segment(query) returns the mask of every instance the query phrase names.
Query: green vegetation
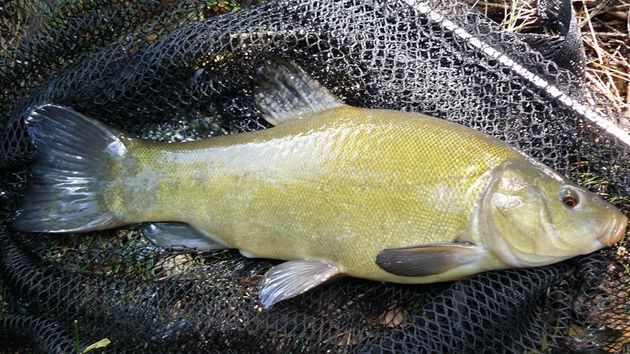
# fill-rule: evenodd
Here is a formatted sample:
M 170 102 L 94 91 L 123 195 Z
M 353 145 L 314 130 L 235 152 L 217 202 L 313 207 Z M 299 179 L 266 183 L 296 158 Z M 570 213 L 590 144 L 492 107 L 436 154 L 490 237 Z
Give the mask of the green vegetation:
M 78 322 L 76 319 L 74 322 L 75 336 L 76 352 L 79 353 L 84 354 L 82 353 L 87 353 L 95 349 L 107 347 L 111 342 L 108 338 L 105 338 L 92 344 L 88 346 L 83 350 L 81 350 L 80 346 L 81 348 L 79 337 L 79 327 Z

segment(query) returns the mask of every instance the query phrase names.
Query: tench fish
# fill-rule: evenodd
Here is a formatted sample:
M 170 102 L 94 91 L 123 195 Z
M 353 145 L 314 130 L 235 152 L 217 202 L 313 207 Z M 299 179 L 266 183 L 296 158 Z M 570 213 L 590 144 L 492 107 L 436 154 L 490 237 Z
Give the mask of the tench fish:
M 261 114 L 274 128 L 183 143 L 159 143 L 138 139 L 64 107 L 48 104 L 30 110 L 24 119 L 37 148 L 31 169 L 33 177 L 13 224 L 17 230 L 32 232 L 75 232 L 105 229 L 133 223 L 151 223 L 146 236 L 160 246 L 185 246 L 203 249 L 239 249 L 244 256 L 287 260 L 269 270 L 261 282 L 261 303 L 266 309 L 282 300 L 295 296 L 340 275 L 397 283 L 426 283 L 450 281 L 488 270 L 546 265 L 613 245 L 624 235 L 628 220 L 618 209 L 503 142 L 467 127 L 425 115 L 391 110 L 356 108 L 343 103 L 292 62 L 266 62 L 259 71 L 260 83 L 253 95 Z

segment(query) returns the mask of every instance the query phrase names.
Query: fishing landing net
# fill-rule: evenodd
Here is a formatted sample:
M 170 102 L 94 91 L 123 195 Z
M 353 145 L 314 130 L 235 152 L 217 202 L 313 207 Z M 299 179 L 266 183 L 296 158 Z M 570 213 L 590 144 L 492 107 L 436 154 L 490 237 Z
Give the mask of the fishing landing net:
M 451 1 L 321 0 L 273 1 L 260 4 L 222 0 L 190 1 L 8 1 L 0 5 L 0 273 L 0 353 L 80 353 L 107 337 L 112 342 L 102 351 L 110 353 L 340 353 L 625 352 L 630 346 L 627 238 L 609 249 L 546 267 L 489 272 L 456 282 L 428 285 L 400 285 L 345 278 L 278 304 L 269 312 L 258 305 L 258 285 L 263 273 L 278 261 L 243 258 L 235 251 L 196 252 L 184 249 L 163 249 L 146 242 L 136 225 L 103 232 L 73 235 L 21 234 L 11 229 L 11 220 L 29 178 L 28 165 L 33 149 L 22 122 L 23 111 L 44 101 L 69 107 L 145 139 L 180 141 L 268 128 L 251 102 L 256 67 L 267 58 L 287 58 L 296 62 L 349 105 L 420 112 L 461 123 L 503 139 L 627 211 L 630 206 L 630 155 L 620 111 L 584 85 L 584 52 L 569 1 L 540 3 L 539 19 L 552 33 L 516 34 L 505 30 L 470 4 Z

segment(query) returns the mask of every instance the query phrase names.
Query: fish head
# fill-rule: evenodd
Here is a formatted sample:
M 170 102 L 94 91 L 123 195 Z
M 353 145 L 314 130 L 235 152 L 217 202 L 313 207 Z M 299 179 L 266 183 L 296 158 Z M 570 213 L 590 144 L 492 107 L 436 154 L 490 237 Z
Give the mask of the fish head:
M 532 163 L 510 163 L 503 167 L 495 177 L 484 199 L 483 208 L 485 215 L 481 221 L 487 229 L 487 246 L 497 257 L 513 267 L 524 267 L 545 265 L 561 261 L 578 255 L 587 254 L 618 242 L 624 234 L 628 221 L 627 217 L 615 207 L 589 191 L 566 180 L 545 166 Z

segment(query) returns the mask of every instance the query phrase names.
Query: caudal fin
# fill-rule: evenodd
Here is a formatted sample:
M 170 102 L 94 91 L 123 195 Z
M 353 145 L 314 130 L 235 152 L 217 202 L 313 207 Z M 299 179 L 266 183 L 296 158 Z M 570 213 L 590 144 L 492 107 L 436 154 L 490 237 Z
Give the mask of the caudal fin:
M 20 231 L 37 232 L 60 232 L 85 231 L 110 228 L 118 225 L 119 221 L 114 213 L 106 208 L 105 191 L 112 182 L 108 180 L 108 166 L 113 160 L 122 158 L 126 150 L 121 140 L 122 135 L 97 121 L 88 118 L 68 108 L 51 105 L 44 105 L 31 110 L 25 119 L 29 134 L 36 144 L 36 152 L 31 167 L 33 178 L 26 192 L 21 206 L 13 222 L 14 227 Z

